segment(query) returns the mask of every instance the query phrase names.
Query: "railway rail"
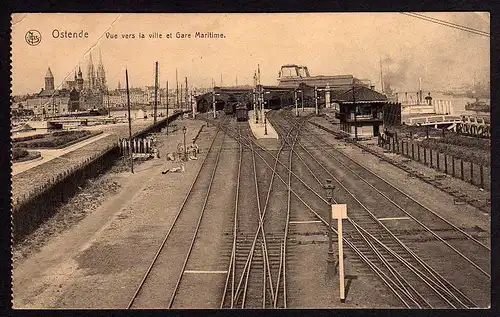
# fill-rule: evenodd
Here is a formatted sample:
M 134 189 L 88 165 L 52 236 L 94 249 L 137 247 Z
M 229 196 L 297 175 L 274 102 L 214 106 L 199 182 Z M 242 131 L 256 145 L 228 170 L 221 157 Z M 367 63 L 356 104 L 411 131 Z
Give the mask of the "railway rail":
M 404 290 L 403 294 L 406 295 L 405 304 L 411 301 L 419 307 L 443 307 L 443 302 L 450 307 L 476 307 L 473 301 L 462 293 L 423 262 L 383 225 L 372 212 L 368 209 L 330 172 L 325 166 L 325 161 L 319 162 L 299 141 L 300 149 L 309 155 L 317 164 L 318 168 L 322 169 L 321 173 L 327 172 L 354 199 L 353 205 L 358 204 L 370 214 L 370 217 L 355 213 L 350 215 L 349 221 L 351 232 L 357 232 L 362 235 L 360 240 L 364 240 L 378 256 L 385 266 L 391 265 L 387 259 L 381 256 L 381 251 L 375 249 L 377 243 L 383 249 L 386 254 L 389 253 L 401 262 L 424 282 L 429 287 L 433 290 L 435 295 L 440 298 L 442 302 L 437 301 L 436 298 L 427 300 L 420 292 L 411 286 L 398 271 L 391 266 L 388 267 L 399 281 L 401 287 L 400 290 Z M 426 270 L 425 274 L 430 274 L 437 280 L 431 280 L 426 277 L 420 272 L 415 270 L 418 266 L 399 256 L 393 249 L 397 246 L 403 249 L 421 266 Z M 376 231 L 374 224 L 383 227 L 385 231 L 390 233 L 392 239 L 395 240 L 390 243 L 384 242 L 381 236 L 371 234 L 370 231 Z M 321 183 L 317 175 L 308 167 L 309 170 L 316 180 Z M 307 165 L 297 152 L 299 151 L 294 151 L 303 164 Z M 310 131 L 306 130 L 308 137 L 312 137 Z M 339 161 L 336 157 L 330 154 L 329 158 L 333 158 Z M 473 265 L 478 268 L 470 259 L 466 258 Z M 327 152 L 328 149 L 323 148 L 323 152 Z M 415 296 L 418 296 L 419 300 L 415 301 Z M 439 239 L 446 244 L 447 242 L 443 239 Z M 417 218 L 411 218 L 413 219 L 418 222 Z M 479 268 L 482 273 L 486 272 Z M 289 124 L 291 119 L 287 119 Z M 487 247 L 478 242 L 483 247 Z M 369 241 L 367 237 L 372 240 L 374 241 Z
M 129 302 L 127 309 L 152 305 L 157 308 L 165 304 L 167 308 L 172 308 L 177 292 L 196 238 L 209 196 L 215 173 L 224 143 L 225 133 L 220 133 L 220 124 L 199 170 L 194 179 L 171 225 L 152 259 L 151 263 L 143 276 Z M 165 266 L 166 262 L 171 274 L 165 275 L 158 266 Z M 157 282 L 161 281 L 162 289 L 158 292 Z M 172 280 L 175 270 L 178 274 L 178 279 Z M 213 150 L 215 143 L 219 143 L 217 152 Z M 156 304 L 152 302 L 152 298 L 159 298 Z M 147 289 L 150 282 L 151 288 Z M 193 217 L 198 221 L 192 221 Z M 164 299 L 168 299 L 167 304 Z

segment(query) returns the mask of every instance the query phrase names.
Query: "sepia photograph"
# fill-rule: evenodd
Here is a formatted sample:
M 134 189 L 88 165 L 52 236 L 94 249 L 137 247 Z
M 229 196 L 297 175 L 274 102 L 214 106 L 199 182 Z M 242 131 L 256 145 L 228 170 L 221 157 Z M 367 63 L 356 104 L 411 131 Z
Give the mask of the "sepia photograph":
M 214 13 L 16 13 L 11 15 L 11 149 L 12 306 L 15 310 L 72 309 L 490 309 L 491 305 L 491 186 L 490 12 Z

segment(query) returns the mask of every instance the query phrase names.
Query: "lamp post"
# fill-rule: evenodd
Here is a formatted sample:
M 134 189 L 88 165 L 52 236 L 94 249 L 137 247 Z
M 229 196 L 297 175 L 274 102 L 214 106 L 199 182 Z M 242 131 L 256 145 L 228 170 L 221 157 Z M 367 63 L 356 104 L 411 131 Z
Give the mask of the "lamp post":
M 265 129 L 264 133 L 265 135 L 269 134 L 267 132 L 267 115 L 265 111 L 264 114 L 264 125 Z
M 295 114 L 298 118 L 299 115 L 298 108 L 298 102 L 297 98 L 298 100 L 297 90 L 294 91 L 295 108 Z
M 184 161 L 187 161 L 187 157 L 186 144 L 186 133 L 187 129 L 185 125 L 182 130 L 183 132 L 184 140 L 183 144 L 184 142 L 183 152 L 184 150 Z
M 332 179 L 326 179 L 325 184 L 323 187 L 326 191 L 326 195 L 329 205 L 328 211 L 329 217 L 329 226 L 328 230 L 329 234 L 329 246 L 327 259 L 328 267 L 328 275 L 330 276 L 336 273 L 336 261 L 334 256 L 333 245 L 332 217 L 331 208 L 333 197 L 333 192 L 335 187 L 332 183 Z

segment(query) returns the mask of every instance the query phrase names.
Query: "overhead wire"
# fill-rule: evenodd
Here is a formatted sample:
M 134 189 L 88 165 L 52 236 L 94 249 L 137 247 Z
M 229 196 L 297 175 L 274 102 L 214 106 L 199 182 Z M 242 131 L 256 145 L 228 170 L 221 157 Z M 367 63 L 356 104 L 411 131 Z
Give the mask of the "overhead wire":
M 416 13 L 402 12 L 400 13 L 402 14 L 416 18 L 433 23 L 445 26 L 474 34 L 483 36 L 488 37 L 490 37 L 490 33 L 476 29 L 449 22 L 435 18 L 430 17 Z

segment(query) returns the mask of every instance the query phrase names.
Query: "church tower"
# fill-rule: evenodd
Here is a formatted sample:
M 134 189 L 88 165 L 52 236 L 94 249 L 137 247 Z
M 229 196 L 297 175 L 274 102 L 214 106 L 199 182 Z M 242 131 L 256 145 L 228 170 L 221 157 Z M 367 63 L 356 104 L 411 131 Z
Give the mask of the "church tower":
M 96 88 L 96 76 L 94 67 L 91 53 L 89 53 L 89 62 L 87 71 L 88 83 L 88 88 L 92 90 Z
M 49 67 L 46 73 L 45 78 L 45 90 L 54 90 L 54 78 L 52 73 L 50 67 Z
M 80 66 L 79 67 L 79 68 L 76 80 L 76 86 L 78 91 L 81 92 L 83 90 L 84 82 L 84 81 L 82 73 Z
M 101 88 L 101 91 L 106 91 L 106 85 L 105 70 L 102 61 L 102 56 L 100 50 L 99 53 L 99 62 L 97 70 L 97 85 L 100 90 Z

